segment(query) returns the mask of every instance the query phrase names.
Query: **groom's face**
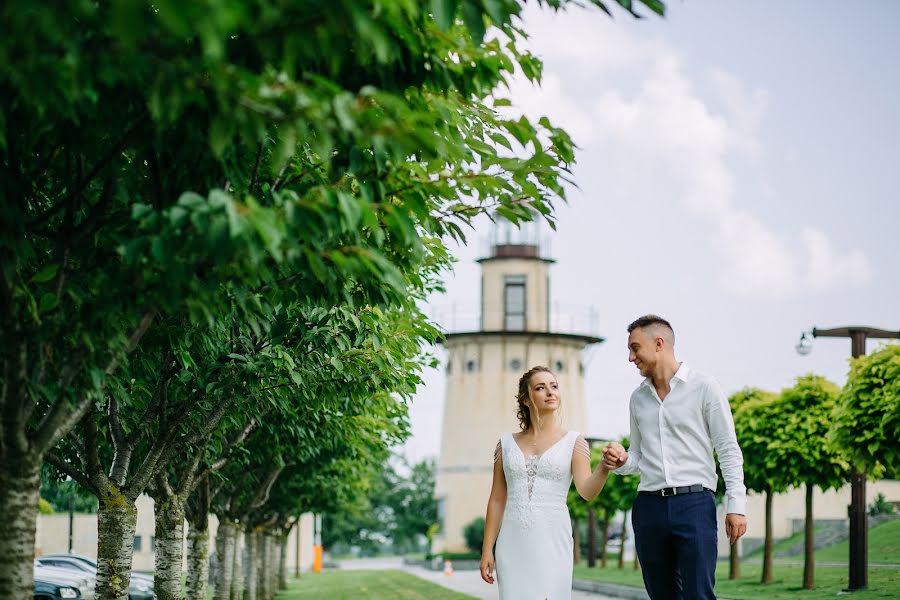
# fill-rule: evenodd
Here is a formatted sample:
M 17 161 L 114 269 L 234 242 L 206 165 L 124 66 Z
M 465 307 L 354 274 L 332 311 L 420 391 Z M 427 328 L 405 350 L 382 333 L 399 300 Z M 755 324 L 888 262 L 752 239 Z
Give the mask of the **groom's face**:
M 647 377 L 651 375 L 658 359 L 658 355 L 656 348 L 655 338 L 651 337 L 643 328 L 635 328 L 629 335 L 628 343 L 629 355 L 629 361 L 635 364 L 642 376 Z

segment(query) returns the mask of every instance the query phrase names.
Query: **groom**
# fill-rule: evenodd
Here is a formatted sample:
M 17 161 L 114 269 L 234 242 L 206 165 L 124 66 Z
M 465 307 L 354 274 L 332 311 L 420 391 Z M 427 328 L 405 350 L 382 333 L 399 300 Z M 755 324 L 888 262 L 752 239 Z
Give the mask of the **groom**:
M 622 474 L 640 473 L 639 492 L 634 504 L 632 514 L 636 551 L 641 564 L 645 586 L 651 600 L 713 600 L 717 551 L 717 524 L 713 490 L 717 483 L 713 451 L 717 452 L 726 485 L 727 509 L 725 529 L 732 544 L 746 532 L 745 501 L 742 454 L 737 442 L 730 407 L 719 385 L 711 378 L 676 360 L 674 352 L 674 331 L 666 319 L 653 315 L 645 315 L 628 326 L 629 359 L 645 378 L 630 397 L 630 447 L 627 453 L 611 447 L 605 451 L 604 462 L 608 468 Z

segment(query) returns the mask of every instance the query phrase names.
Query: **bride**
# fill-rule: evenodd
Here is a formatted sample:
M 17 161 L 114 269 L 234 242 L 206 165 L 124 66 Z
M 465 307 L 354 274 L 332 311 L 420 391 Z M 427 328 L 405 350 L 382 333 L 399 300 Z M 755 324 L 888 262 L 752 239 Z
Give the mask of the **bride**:
M 566 503 L 567 492 L 573 479 L 578 492 L 586 501 L 595 498 L 604 486 L 610 469 L 624 448 L 614 443 L 604 449 L 605 458 L 592 473 L 588 444 L 581 434 L 562 429 L 557 412 L 561 402 L 558 381 L 547 367 L 535 366 L 520 378 L 517 397 L 521 432 L 503 434 L 495 449 L 492 487 L 487 507 L 484 540 L 480 567 L 482 579 L 493 584 L 495 566 L 501 600 L 559 600 L 571 598 L 573 562 L 573 542 L 570 519 Z

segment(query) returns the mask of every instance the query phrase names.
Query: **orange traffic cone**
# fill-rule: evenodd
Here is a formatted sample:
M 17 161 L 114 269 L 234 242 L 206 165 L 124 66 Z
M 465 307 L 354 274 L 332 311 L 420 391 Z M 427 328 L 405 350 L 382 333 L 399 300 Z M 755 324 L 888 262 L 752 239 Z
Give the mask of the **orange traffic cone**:
M 444 570 L 443 572 L 445 576 L 449 576 L 453 574 L 452 564 L 450 560 L 445 560 L 444 563 Z

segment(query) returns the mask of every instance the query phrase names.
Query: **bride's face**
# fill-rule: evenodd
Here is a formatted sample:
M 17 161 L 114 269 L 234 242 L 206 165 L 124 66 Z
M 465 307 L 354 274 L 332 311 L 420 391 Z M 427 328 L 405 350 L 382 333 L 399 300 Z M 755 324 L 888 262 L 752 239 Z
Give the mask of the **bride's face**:
M 558 409 L 561 401 L 558 383 L 555 376 L 551 373 L 541 371 L 533 375 L 530 380 L 530 396 L 533 404 L 538 412 L 551 412 Z

